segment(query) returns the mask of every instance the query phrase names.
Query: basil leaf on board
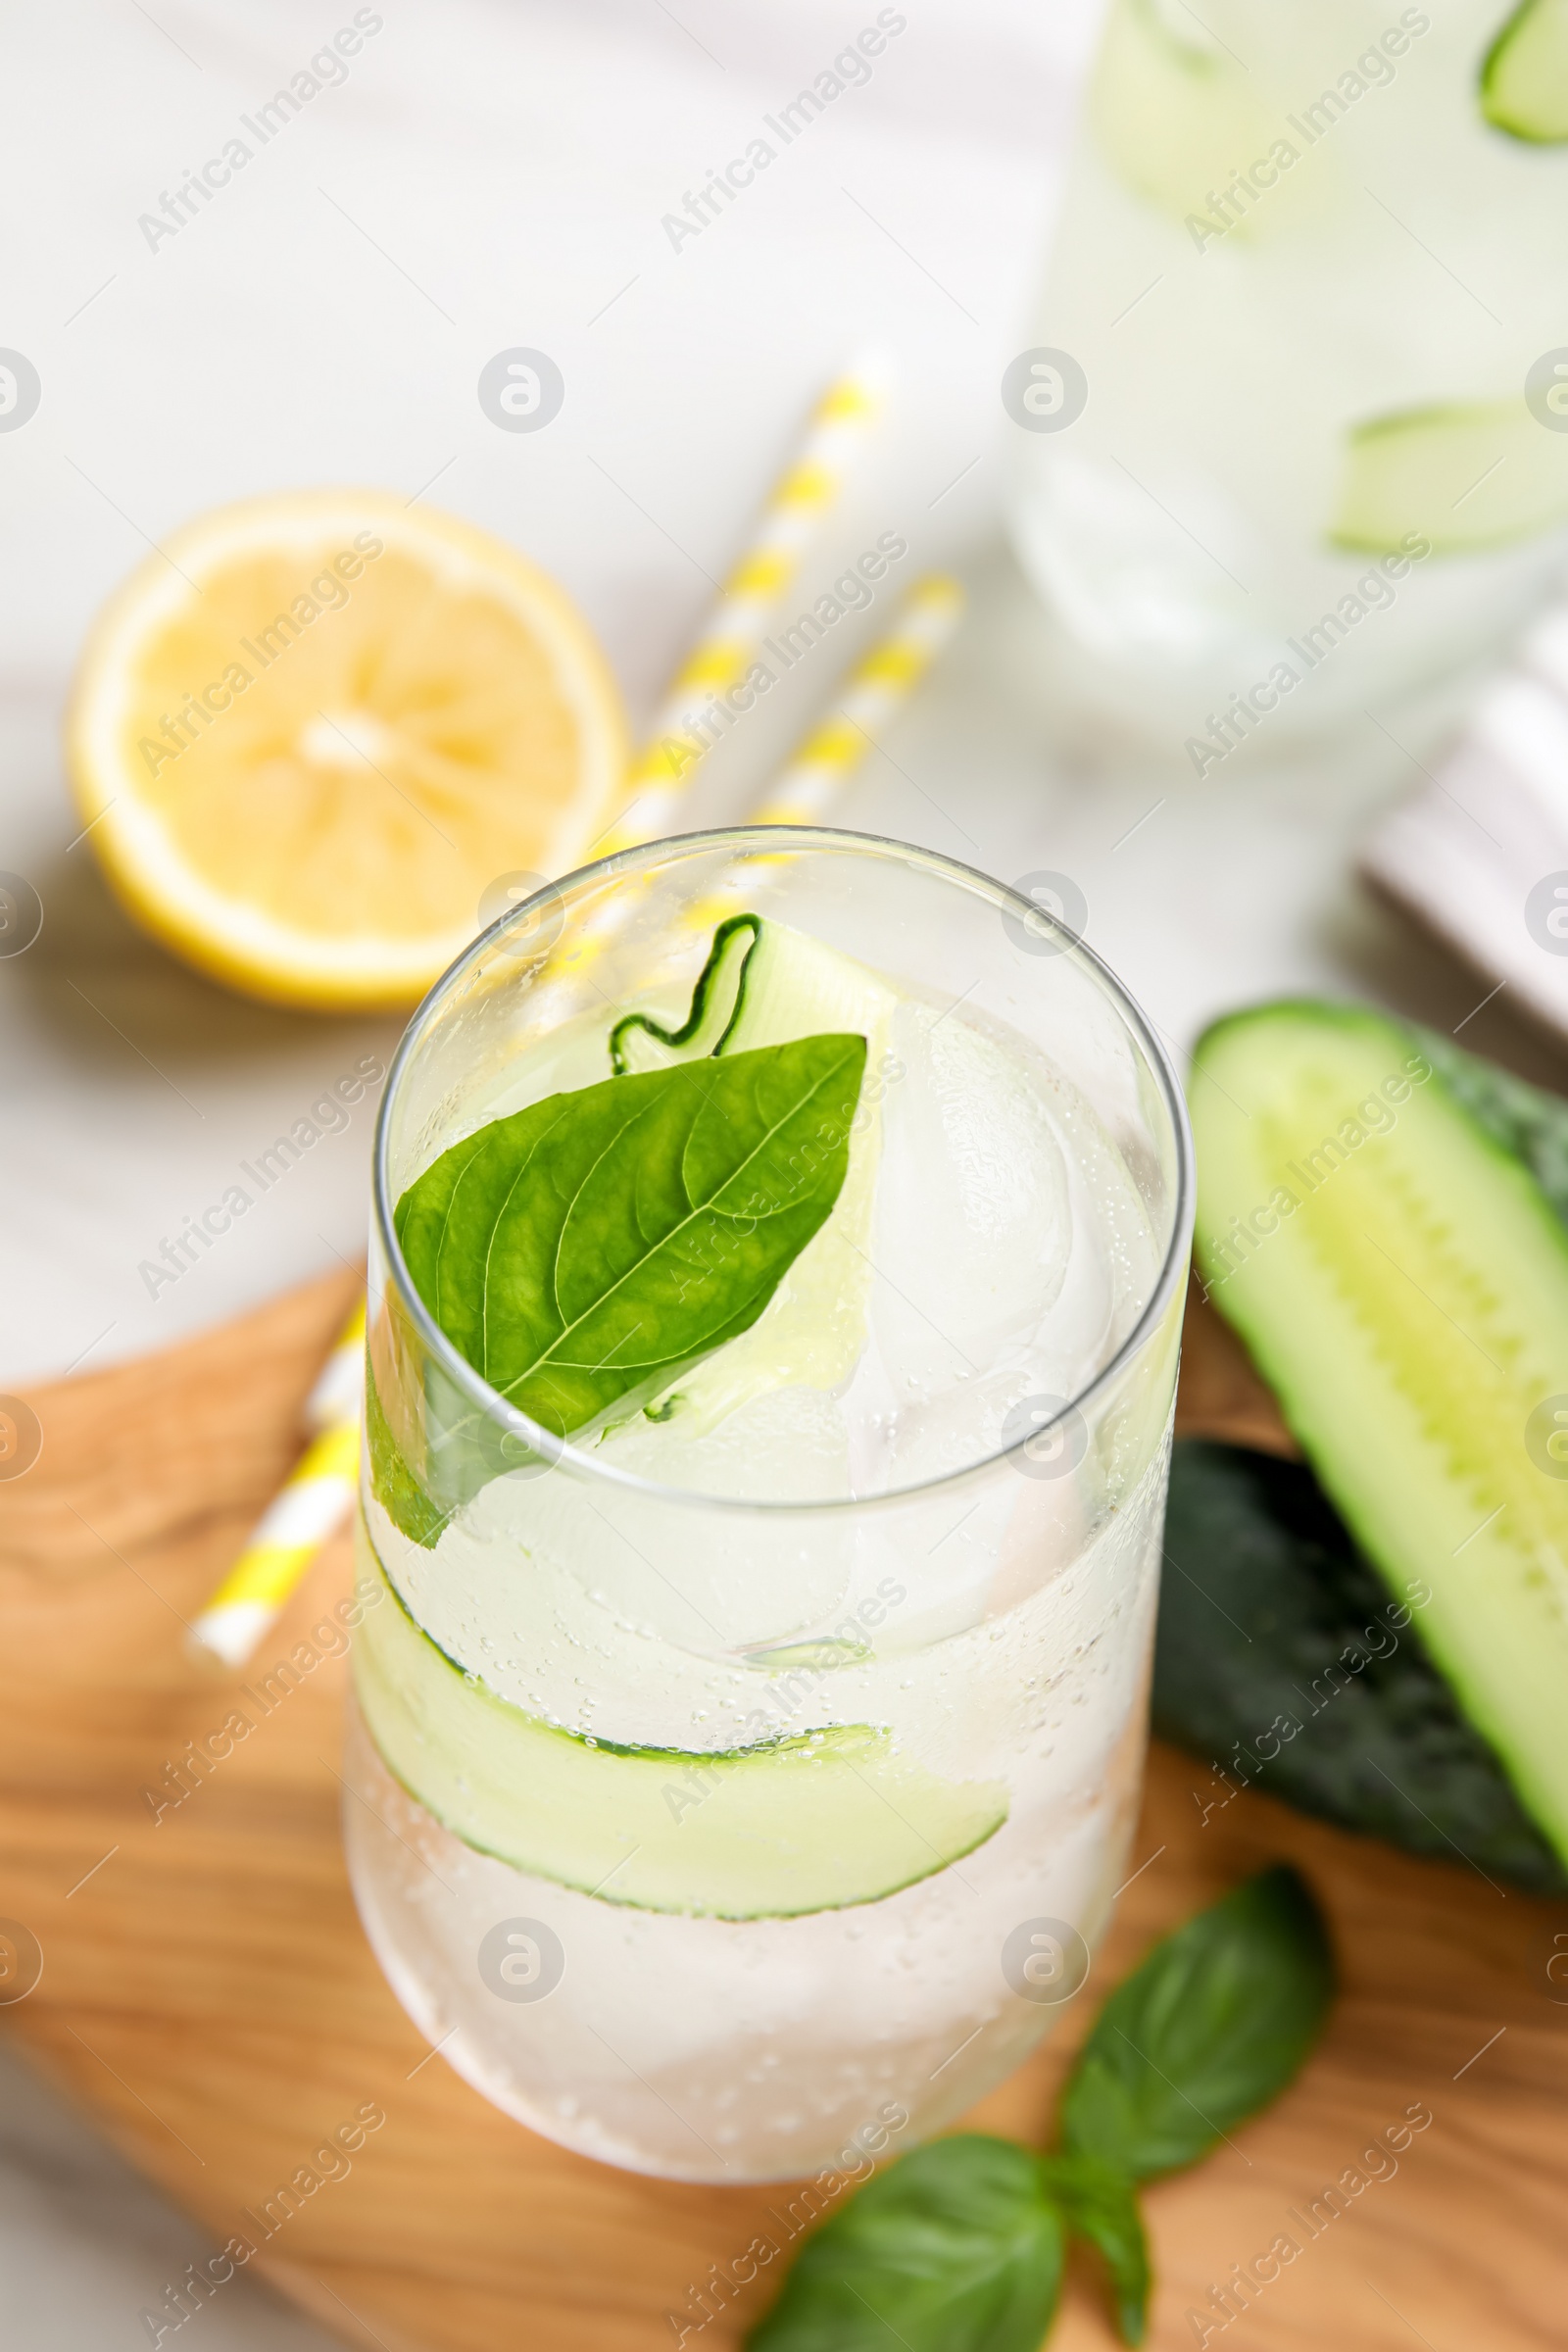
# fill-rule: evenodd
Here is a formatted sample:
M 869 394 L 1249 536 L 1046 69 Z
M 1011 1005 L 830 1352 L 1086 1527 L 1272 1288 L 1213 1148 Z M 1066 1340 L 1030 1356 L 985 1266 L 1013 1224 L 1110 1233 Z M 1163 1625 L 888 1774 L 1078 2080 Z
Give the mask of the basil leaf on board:
M 1152 1690 L 1153 1729 L 1211 1767 L 1194 1800 L 1203 1816 L 1229 1802 L 1233 1785 L 1252 1785 L 1310 1813 L 1425 1857 L 1475 1867 L 1542 1894 L 1568 1891 L 1568 1873 L 1519 1803 L 1497 1755 L 1467 1720 L 1421 1641 L 1419 1592 L 1400 1603 L 1357 1546 L 1307 1464 L 1196 1438 L 1173 1449 Z
M 627 1076 L 548 1098 L 467 1136 L 429 1166 L 398 1200 L 394 1225 L 410 1274 L 429 1312 L 466 1358 L 510 1403 L 560 1437 L 583 1427 L 627 1396 L 655 1396 L 687 1366 L 751 1327 L 831 1210 L 843 1186 L 867 1048 L 861 1036 L 826 1035 Z
M 1282 2091 L 1297 2073 L 1324 2023 L 1336 1984 L 1325 1924 L 1305 1882 L 1283 1864 L 1253 1878 L 1163 1938 L 1107 1998 L 1075 2063 L 1060 2104 L 1064 2152 L 1092 2156 L 1139 2180 L 1193 2163 L 1229 2131 Z
M 1043 2160 L 1013 2143 L 979 2133 L 945 2137 L 909 2153 L 876 2176 L 806 2242 L 774 2308 L 747 2337 L 749 2352 L 1037 2352 L 1055 2308 L 1063 2266 L 1064 2234 L 1059 2215 L 1045 2192 Z
M 1149 2250 L 1134 2183 L 1126 2174 L 1085 2155 L 1045 2158 L 1044 2173 L 1048 2191 L 1059 2207 L 1071 2230 L 1098 2249 L 1108 2271 L 1121 2339 L 1130 2346 L 1144 2343 L 1151 2280 Z

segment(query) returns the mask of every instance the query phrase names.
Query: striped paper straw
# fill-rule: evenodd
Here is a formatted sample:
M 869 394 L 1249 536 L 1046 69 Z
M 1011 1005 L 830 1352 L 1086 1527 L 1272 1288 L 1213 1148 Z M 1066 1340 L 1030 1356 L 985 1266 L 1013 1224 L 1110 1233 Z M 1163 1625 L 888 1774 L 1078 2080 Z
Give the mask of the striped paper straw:
M 302 1416 L 306 1429 L 314 1435 L 336 1425 L 359 1419 L 363 1403 L 367 1303 L 363 1298 L 351 1313 L 305 1402 Z
M 749 822 L 757 826 L 816 825 L 867 752 L 878 747 L 880 736 L 954 632 L 963 609 L 964 592 L 956 580 L 934 573 L 915 582 L 890 628 L 848 672 L 832 711 L 804 740 Z M 761 878 L 759 867 L 785 864 L 793 853 L 783 850 L 749 861 L 746 878 L 709 893 L 689 906 L 682 926 L 694 932 L 707 932 L 735 910 L 734 893 L 756 897 Z
M 721 729 L 714 711 L 717 701 L 744 677 L 811 539 L 817 534 L 885 401 L 886 371 L 879 359 L 865 354 L 826 390 L 813 414 L 803 445 L 767 499 L 751 542 L 727 577 L 697 640 L 671 684 L 627 780 L 627 803 L 617 823 L 595 848 L 601 858 L 659 837 L 667 830 L 696 770 Z
M 235 1669 L 245 1663 L 264 1633 L 273 1623 L 321 1547 L 347 1518 L 355 1499 L 359 1467 L 366 1304 L 362 1298 L 346 1325 L 306 1403 L 305 1420 L 318 1431 L 281 1490 L 257 1524 L 237 1560 L 189 1631 L 194 1651 Z
M 835 707 L 793 757 L 751 822 L 760 825 L 808 825 L 816 823 L 867 750 L 875 747 L 880 735 L 952 635 L 963 611 L 964 595 L 956 580 L 933 573 L 915 582 L 890 629 L 849 672 Z

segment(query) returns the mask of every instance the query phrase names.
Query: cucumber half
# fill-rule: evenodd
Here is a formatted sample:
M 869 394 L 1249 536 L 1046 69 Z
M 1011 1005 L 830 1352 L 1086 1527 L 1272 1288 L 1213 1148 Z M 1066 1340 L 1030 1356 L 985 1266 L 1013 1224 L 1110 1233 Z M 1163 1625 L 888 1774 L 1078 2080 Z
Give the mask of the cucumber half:
M 1415 408 L 1365 420 L 1346 433 L 1339 494 L 1329 535 L 1338 546 L 1378 554 L 1461 553 L 1531 537 L 1568 519 L 1568 436 L 1549 432 L 1535 419 L 1522 398 Z M 1411 551 L 1410 540 L 1426 540 L 1427 550 Z
M 1515 139 L 1536 145 L 1568 142 L 1568 0 L 1525 0 L 1505 22 L 1484 59 L 1479 75 L 1480 108 L 1485 121 Z
M 1198 1257 L 1214 1302 L 1242 1334 L 1341 1514 L 1401 1601 L 1430 1587 L 1419 1620 L 1424 1639 L 1471 1720 L 1500 1756 L 1523 1803 L 1566 1860 L 1568 1856 L 1568 1236 L 1529 1169 L 1490 1138 L 1400 1026 L 1366 1009 L 1304 1002 L 1274 1004 L 1221 1019 L 1199 1041 L 1191 1102 L 1199 1163 Z
M 876 1901 L 948 1867 L 990 1838 L 1007 1817 L 1007 1792 L 1000 1784 L 945 1782 L 897 1749 L 888 1732 L 868 1725 L 839 1726 L 736 1750 L 709 1753 L 616 1746 L 555 1728 L 503 1699 L 442 1651 L 407 1613 L 361 1523 L 362 1559 L 382 1595 L 364 1617 L 353 1647 L 356 1691 L 368 1731 L 387 1767 L 409 1793 L 468 1845 L 534 1875 L 614 1903 L 656 1911 L 740 1920 L 791 1916 Z

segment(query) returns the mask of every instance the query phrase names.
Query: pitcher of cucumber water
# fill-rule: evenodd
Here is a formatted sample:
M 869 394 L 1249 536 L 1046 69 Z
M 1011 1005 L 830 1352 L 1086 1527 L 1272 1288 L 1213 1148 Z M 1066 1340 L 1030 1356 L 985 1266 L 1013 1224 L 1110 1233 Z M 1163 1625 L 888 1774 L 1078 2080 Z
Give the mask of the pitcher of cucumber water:
M 1012 528 L 1017 550 L 1048 610 L 1058 688 L 1102 728 L 1107 717 L 1201 776 L 1321 729 L 1365 730 L 1400 704 L 1493 661 L 1561 576 L 1568 519 L 1568 11 L 1559 0 L 1527 0 L 1510 16 L 1497 0 L 1112 0 L 1034 330 L 1002 382 L 1014 447 Z

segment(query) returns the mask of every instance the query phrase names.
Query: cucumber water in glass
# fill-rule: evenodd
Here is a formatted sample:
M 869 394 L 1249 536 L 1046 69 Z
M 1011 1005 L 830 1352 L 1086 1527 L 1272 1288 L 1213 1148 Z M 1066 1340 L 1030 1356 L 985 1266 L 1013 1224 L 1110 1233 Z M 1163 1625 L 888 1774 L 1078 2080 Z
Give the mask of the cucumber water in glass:
M 1260 756 L 1310 730 L 1370 726 L 1364 716 L 1491 662 L 1563 574 L 1568 495 L 1568 18 L 1558 0 L 1111 0 L 1030 345 L 1004 379 L 1013 448 L 1012 537 L 1049 612 L 1054 684 L 1081 711 L 1158 744 L 1202 775 L 1256 738 Z
M 684 838 L 621 855 L 544 891 L 478 939 L 415 1016 L 392 1073 L 377 1141 L 361 1564 L 344 1835 L 361 1917 L 394 1990 L 433 2045 L 488 2098 L 537 2131 L 603 2160 L 668 2177 L 734 2181 L 796 2176 L 941 2129 L 1024 2057 L 1079 1984 L 1130 1865 L 1192 1200 L 1185 1113 L 1169 1067 L 1138 1008 L 1073 934 L 1006 888 L 923 851 L 841 834 L 776 828 Z

